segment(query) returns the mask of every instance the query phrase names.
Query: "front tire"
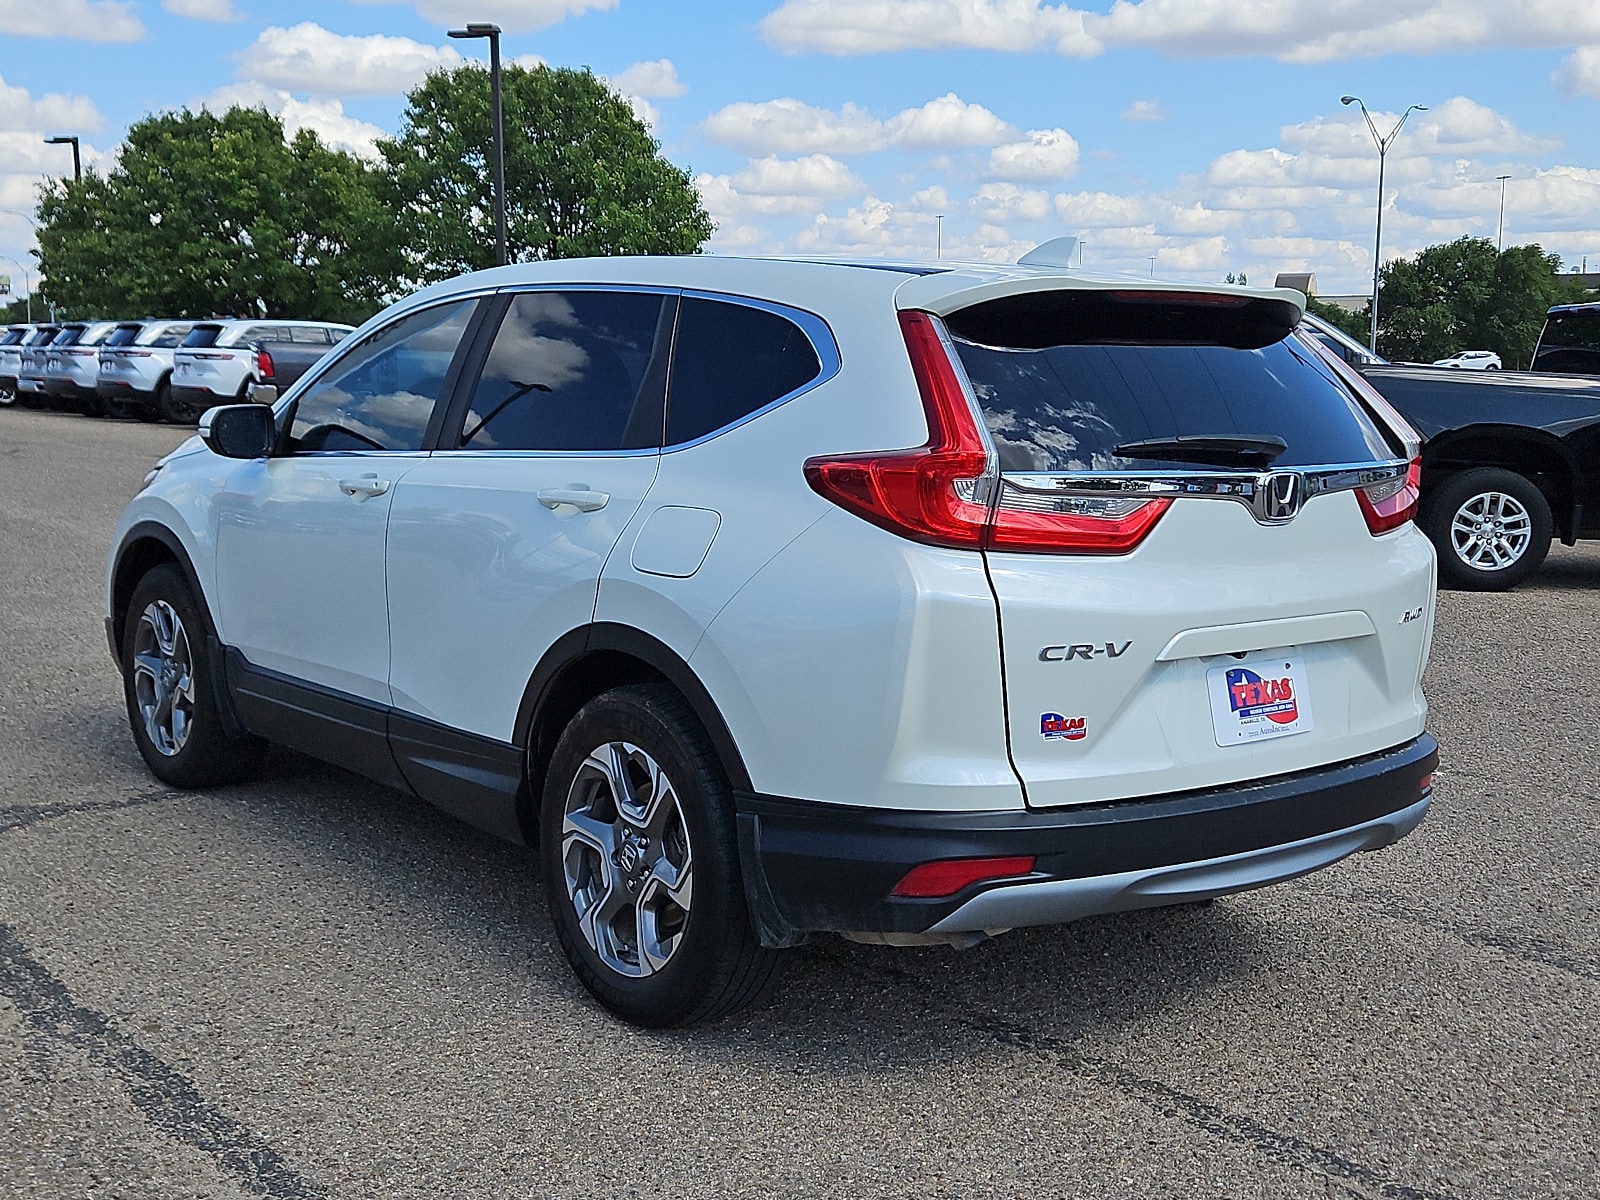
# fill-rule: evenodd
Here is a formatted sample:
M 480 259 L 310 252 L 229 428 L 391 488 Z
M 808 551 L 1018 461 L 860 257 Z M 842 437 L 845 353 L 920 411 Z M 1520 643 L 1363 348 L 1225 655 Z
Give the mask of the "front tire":
M 1423 498 L 1419 523 L 1436 546 L 1441 584 L 1463 590 L 1503 591 L 1518 585 L 1539 569 L 1548 553 L 1554 526 L 1549 505 L 1537 487 L 1524 476 L 1499 468 L 1478 468 L 1456 474 Z
M 121 648 L 127 711 L 135 742 L 150 771 L 166 785 L 186 789 L 200 789 L 250 778 L 259 769 L 266 744 L 250 735 L 229 736 L 212 691 L 212 666 L 202 613 L 188 582 L 176 565 L 164 564 L 149 571 L 134 588 L 122 632 Z
M 746 912 L 731 791 L 720 763 L 694 713 L 676 693 L 662 685 L 644 684 L 619 688 L 594 698 L 577 713 L 559 739 L 547 773 L 539 822 L 539 859 L 556 933 L 580 981 L 602 1004 L 626 1021 L 651 1028 L 682 1026 L 720 1018 L 757 1002 L 769 987 L 779 962 L 777 952 L 760 947 Z

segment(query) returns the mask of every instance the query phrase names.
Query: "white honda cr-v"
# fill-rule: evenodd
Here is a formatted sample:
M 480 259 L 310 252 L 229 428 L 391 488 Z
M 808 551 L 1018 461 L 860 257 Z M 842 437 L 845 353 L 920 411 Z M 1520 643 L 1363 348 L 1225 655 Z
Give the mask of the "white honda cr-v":
M 1287 879 L 1398 840 L 1424 817 L 1436 758 L 1420 684 L 1434 615 L 1434 551 L 1411 522 L 1418 482 L 1416 437 L 1372 390 L 1299 331 L 1299 293 L 1099 278 L 1054 267 L 623 257 L 516 265 L 433 286 L 378 315 L 275 404 L 222 407 L 154 471 L 120 522 L 109 563 L 107 624 L 137 745 L 156 776 L 177 787 L 203 787 L 248 775 L 268 741 L 291 746 L 419 795 L 496 834 L 535 845 L 556 929 L 578 975 L 602 1002 L 631 1021 L 667 1026 L 726 1014 L 761 993 L 783 948 L 823 930 L 889 943 L 970 942 L 1012 927 L 1209 898 Z

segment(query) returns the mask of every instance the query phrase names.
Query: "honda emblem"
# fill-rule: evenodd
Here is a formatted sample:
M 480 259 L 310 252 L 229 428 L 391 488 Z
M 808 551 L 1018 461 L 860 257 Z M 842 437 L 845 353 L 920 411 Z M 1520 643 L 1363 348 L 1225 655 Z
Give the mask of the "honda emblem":
M 1269 473 L 1258 476 L 1252 507 L 1256 520 L 1263 524 L 1285 524 L 1292 520 L 1301 509 L 1305 496 L 1305 479 L 1300 473 L 1286 471 Z

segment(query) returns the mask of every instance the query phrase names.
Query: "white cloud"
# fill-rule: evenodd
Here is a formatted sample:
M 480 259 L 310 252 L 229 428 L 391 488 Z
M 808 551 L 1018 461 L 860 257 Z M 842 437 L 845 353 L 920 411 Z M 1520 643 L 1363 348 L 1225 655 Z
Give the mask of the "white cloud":
M 547 27 L 565 19 L 592 10 L 605 10 L 617 7 L 619 0 L 411 0 L 416 11 L 425 21 L 438 26 L 462 27 L 471 22 L 488 22 L 500 25 L 506 33 L 528 32 Z M 359 4 L 377 5 L 398 3 L 402 0 L 354 0 Z
M 751 154 L 820 152 L 841 155 L 863 154 L 892 147 L 921 151 L 946 148 L 992 145 L 1017 135 L 1017 130 L 981 105 L 966 103 L 952 92 L 918 107 L 907 109 L 886 120 L 879 120 L 866 109 L 849 102 L 837 110 L 813 107 L 791 97 L 761 102 L 735 102 L 711 114 L 701 126 L 710 140 Z
M 1559 90 L 1570 96 L 1580 95 L 1600 99 L 1600 45 L 1579 47 L 1560 64 L 1553 76 L 1553 81 Z
M 817 212 L 826 201 L 865 190 L 862 182 L 845 164 L 827 155 L 817 154 L 795 159 L 782 159 L 772 156 L 751 160 L 744 169 L 733 175 L 700 175 L 694 181 L 709 212 L 722 223 L 735 222 L 752 215 L 804 214 Z
M 996 146 L 989 156 L 989 174 L 996 178 L 1017 181 L 1047 182 L 1069 178 L 1076 171 L 1080 153 L 1078 143 L 1062 128 L 1046 130 L 1029 130 L 1024 140 Z
M 243 20 L 243 14 L 234 9 L 232 0 L 162 0 L 162 7 L 169 12 L 182 17 L 213 22 L 233 22 Z
M 679 80 L 674 64 L 668 59 L 634 63 L 610 81 L 621 93 L 650 98 L 673 98 L 684 94 L 688 88 Z
M 905 110 L 883 124 L 888 144 L 911 150 L 945 149 L 958 147 L 991 146 L 1017 136 L 1016 127 L 1002 120 L 982 105 L 965 103 L 953 91 L 918 108 Z
M 55 37 L 103 43 L 139 42 L 147 31 L 137 15 L 137 6 L 129 0 L 0 0 L 0 33 L 37 37 Z
M 760 31 L 767 42 L 789 53 L 817 51 L 845 56 L 910 49 L 961 48 L 1013 51 L 1050 49 L 1085 58 L 1098 53 L 1102 45 L 1085 31 L 1085 15 L 1065 5 L 1042 5 L 1036 0 L 788 0 L 760 22 Z
M 1141 99 L 1135 101 L 1119 115 L 1121 120 L 1136 122 L 1149 122 L 1165 120 L 1168 114 L 1159 101 Z
M 273 87 L 329 96 L 400 94 L 419 83 L 430 70 L 453 68 L 463 60 L 455 48 L 429 46 L 408 38 L 383 35 L 339 35 L 309 21 L 288 28 L 268 27 L 239 56 L 236 74 L 239 78 Z
M 838 111 L 813 107 L 793 98 L 782 98 L 759 103 L 738 101 L 714 112 L 704 121 L 703 130 L 712 141 L 749 153 L 775 152 L 782 153 L 826 152 L 837 154 L 858 154 L 880 149 L 886 144 L 881 123 L 864 109 L 848 102 Z
M 262 107 L 282 118 L 287 133 L 291 136 L 301 128 L 313 130 L 327 145 L 370 159 L 377 156 L 375 139 L 390 136 L 387 130 L 347 115 L 338 99 L 298 98 L 286 91 L 251 82 L 223 87 L 191 102 L 191 107 L 205 107 L 218 114 L 233 106 Z
M 1051 204 L 1050 195 L 1044 190 L 1022 188 L 1012 183 L 989 183 L 978 188 L 973 197 L 973 205 L 986 222 L 996 223 L 1013 220 L 1040 220 L 1049 215 Z
M 815 51 L 843 55 L 914 49 L 957 48 L 1017 51 L 1052 49 L 1065 55 L 1090 56 L 1109 46 L 1148 46 L 1173 57 L 1266 55 L 1293 62 L 1318 62 L 1401 53 L 1431 53 L 1600 45 L 1600 5 L 1552 0 L 1337 0 L 1116 0 L 1105 14 L 1037 0 L 787 0 L 760 23 L 766 41 L 787 52 Z
M 30 132 L 97 131 L 104 127 L 104 119 L 87 96 L 70 96 L 58 93 L 47 93 L 36 101 L 26 88 L 9 85 L 0 76 L 0 131 L 19 131 Z

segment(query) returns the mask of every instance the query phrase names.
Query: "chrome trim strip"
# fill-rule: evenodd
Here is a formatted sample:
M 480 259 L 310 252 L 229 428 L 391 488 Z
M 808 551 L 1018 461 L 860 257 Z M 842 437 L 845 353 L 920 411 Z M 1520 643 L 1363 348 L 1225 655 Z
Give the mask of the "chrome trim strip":
M 1293 519 L 1305 502 L 1318 495 L 1405 480 L 1410 464 L 1405 459 L 1384 462 L 1311 466 L 1252 472 L 1193 471 L 1125 472 L 1077 472 L 1006 474 L 1001 477 L 1001 504 L 1007 492 L 1018 493 L 1021 498 L 1087 498 L 1126 497 L 1224 499 L 1245 505 L 1260 524 L 1284 524 Z M 1292 478 L 1299 482 L 1284 486 Z

